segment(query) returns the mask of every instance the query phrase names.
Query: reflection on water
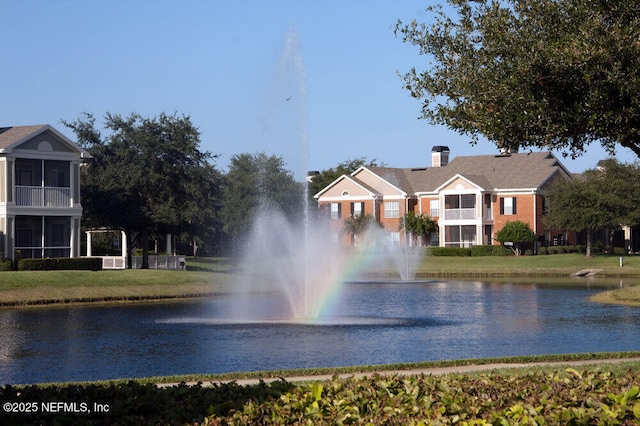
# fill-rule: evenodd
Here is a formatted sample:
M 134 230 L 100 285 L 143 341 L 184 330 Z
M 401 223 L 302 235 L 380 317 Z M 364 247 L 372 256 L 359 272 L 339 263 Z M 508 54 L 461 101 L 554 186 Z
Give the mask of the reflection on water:
M 373 283 L 346 283 L 340 296 L 317 321 L 293 321 L 275 316 L 264 321 L 229 321 L 230 296 L 208 300 L 111 306 L 74 306 L 68 307 L 0 310 L 0 384 L 90 380 L 161 375 L 376 364 L 452 359 L 577 352 L 622 351 L 640 350 L 640 308 L 589 303 L 588 297 L 603 289 L 597 285 L 585 285 L 583 281 L 572 281 L 561 285 L 444 281 Z M 278 300 L 263 294 L 259 296 L 265 310 L 276 311 Z

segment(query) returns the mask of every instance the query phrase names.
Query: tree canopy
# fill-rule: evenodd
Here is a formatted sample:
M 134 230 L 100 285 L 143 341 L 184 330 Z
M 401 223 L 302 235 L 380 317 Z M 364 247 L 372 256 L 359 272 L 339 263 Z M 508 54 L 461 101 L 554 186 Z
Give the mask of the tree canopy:
M 229 170 L 225 177 L 222 216 L 225 231 L 233 238 L 243 237 L 250 231 L 257 213 L 260 209 L 271 208 L 277 208 L 291 221 L 302 218 L 303 206 L 305 201 L 301 183 L 295 181 L 293 174 L 286 169 L 282 158 L 277 156 L 269 156 L 264 153 L 253 154 L 246 153 L 235 155 L 231 159 Z
M 153 118 L 145 118 L 134 112 L 128 117 L 107 113 L 103 124 L 110 133 L 103 137 L 95 125 L 95 118 L 90 114 L 85 114 L 76 121 L 63 123 L 75 132 L 79 143 L 91 153 L 92 157 L 83 169 L 83 182 L 82 201 L 86 223 L 90 226 L 115 228 L 125 230 L 130 238 L 136 233 L 140 233 L 143 252 L 143 267 L 146 266 L 149 236 L 155 233 L 188 233 L 192 238 L 210 236 L 218 222 L 216 207 L 220 202 L 220 174 L 210 162 L 216 156 L 199 150 L 200 134 L 188 116 L 162 114 Z
M 521 254 L 521 247 L 523 243 L 532 243 L 537 237 L 528 224 L 522 221 L 517 220 L 506 222 L 505 224 L 496 234 L 495 239 L 502 243 L 512 243 L 511 248 L 514 253 L 517 256 Z
M 400 229 L 411 235 L 414 240 L 414 246 L 419 241 L 422 246 L 426 246 L 428 242 L 428 237 L 431 232 L 438 229 L 437 221 L 433 220 L 428 214 L 417 214 L 409 210 L 403 217 L 400 223 Z
M 414 68 L 404 74 L 403 81 L 412 96 L 423 101 L 421 117 L 435 124 L 440 124 L 472 138 L 472 144 L 482 135 L 502 148 L 515 150 L 528 147 L 556 149 L 574 158 L 582 154 L 590 143 L 597 141 L 611 154 L 619 146 L 628 148 L 640 157 L 640 4 L 635 0 L 602 1 L 598 0 L 448 0 L 449 7 L 433 6 L 428 9 L 434 20 L 429 24 L 397 22 L 394 33 L 405 42 L 417 46 L 420 54 L 427 56 L 426 70 L 422 71 Z
M 637 165 L 622 164 L 614 160 L 607 160 L 600 163 L 598 168 L 585 171 L 582 175 L 574 179 L 560 180 L 555 182 L 548 196 L 549 210 L 544 219 L 547 224 L 554 227 L 571 229 L 577 231 L 585 231 L 587 236 L 586 256 L 590 256 L 592 247 L 592 232 L 599 229 L 609 227 L 617 228 L 621 225 L 634 226 L 640 224 L 640 213 L 637 208 L 640 203 L 640 170 Z

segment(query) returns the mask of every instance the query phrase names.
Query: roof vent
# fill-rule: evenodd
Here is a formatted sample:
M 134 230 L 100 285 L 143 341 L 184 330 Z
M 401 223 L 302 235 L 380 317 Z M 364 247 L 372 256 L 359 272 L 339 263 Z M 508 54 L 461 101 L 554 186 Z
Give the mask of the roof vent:
M 450 149 L 446 146 L 434 146 L 431 151 L 432 157 L 432 167 L 443 167 L 448 164 Z

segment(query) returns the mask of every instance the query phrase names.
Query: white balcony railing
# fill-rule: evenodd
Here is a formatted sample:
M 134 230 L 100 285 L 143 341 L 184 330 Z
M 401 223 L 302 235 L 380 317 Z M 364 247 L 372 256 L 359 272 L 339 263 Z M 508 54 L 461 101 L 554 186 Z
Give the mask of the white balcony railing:
M 444 218 L 446 220 L 459 220 L 476 219 L 477 212 L 475 208 L 467 208 L 465 209 L 445 209 L 445 213 Z
M 67 187 L 52 187 L 30 186 L 15 186 L 16 196 L 16 206 L 43 207 L 72 207 L 71 201 L 71 188 Z

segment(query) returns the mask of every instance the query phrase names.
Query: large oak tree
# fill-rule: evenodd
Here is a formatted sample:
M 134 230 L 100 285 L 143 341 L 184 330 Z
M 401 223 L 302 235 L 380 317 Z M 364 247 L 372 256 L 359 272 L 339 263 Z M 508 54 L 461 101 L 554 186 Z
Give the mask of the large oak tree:
M 104 137 L 96 127 L 93 115 L 85 114 L 74 122 L 62 122 L 75 132 L 78 142 L 91 153 L 92 157 L 83 169 L 82 180 L 83 184 L 82 199 L 85 221 L 89 226 L 114 228 L 126 231 L 129 239 L 128 249 L 133 248 L 132 237 L 137 234 L 143 250 L 143 268 L 148 267 L 149 238 L 154 234 L 187 233 L 192 240 L 205 238 L 214 232 L 218 222 L 216 207 L 220 205 L 220 174 L 211 162 L 216 156 L 199 150 L 200 134 L 188 116 L 162 114 L 157 117 L 146 118 L 134 113 L 127 117 L 106 113 L 103 124 L 108 133 Z M 131 256 L 129 252 L 128 264 L 131 268 Z
M 618 228 L 623 225 L 630 226 L 637 226 L 640 222 L 640 211 L 638 207 L 640 203 L 640 167 L 636 164 L 625 164 L 612 160 L 600 161 L 598 168 L 587 170 L 581 175 L 573 179 L 559 180 L 555 182 L 549 194 L 548 199 L 549 210 L 544 219 L 547 224 L 551 226 L 585 232 L 587 238 L 586 255 L 590 257 L 592 250 L 592 239 L 593 231 L 605 228 Z
M 406 72 L 403 77 L 405 86 L 415 98 L 422 100 L 422 117 L 435 124 L 440 124 L 472 138 L 473 143 L 482 135 L 504 149 L 534 147 L 559 150 L 570 157 L 580 156 L 591 142 L 600 143 L 609 153 L 614 152 L 617 146 L 628 148 L 640 157 L 640 4 L 635 0 L 448 0 L 446 6 L 433 6 L 428 9 L 433 19 L 429 24 L 397 21 L 394 33 L 405 42 L 417 46 L 421 55 L 425 55 L 425 63 Z
M 282 157 L 260 153 L 255 154 L 244 153 L 232 156 L 230 166 L 224 180 L 223 191 L 223 206 L 221 212 L 224 230 L 232 239 L 237 247 L 241 247 L 251 231 L 257 215 L 262 211 L 279 210 L 290 223 L 302 220 L 303 216 L 305 200 L 302 183 L 296 182 L 292 173 L 286 169 Z

